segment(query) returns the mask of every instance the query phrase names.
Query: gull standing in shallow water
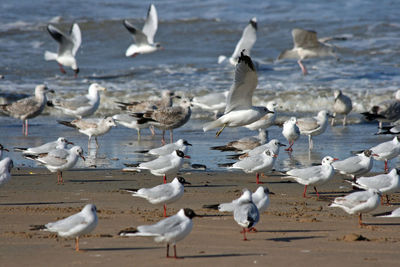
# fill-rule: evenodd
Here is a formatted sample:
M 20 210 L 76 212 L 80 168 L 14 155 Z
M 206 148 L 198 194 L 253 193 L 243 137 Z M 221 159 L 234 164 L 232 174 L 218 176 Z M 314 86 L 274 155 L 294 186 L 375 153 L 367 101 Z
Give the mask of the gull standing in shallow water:
M 75 237 L 75 250 L 79 252 L 79 237 L 90 233 L 95 229 L 98 223 L 98 218 L 96 212 L 96 206 L 93 204 L 86 204 L 80 212 L 70 216 L 66 218 L 55 222 L 51 222 L 44 225 L 31 225 L 31 230 L 40 230 L 52 232 L 58 233 L 57 234 L 62 237 Z
M 31 155 L 38 155 L 44 153 L 48 153 L 53 150 L 58 149 L 66 149 L 69 144 L 74 145 L 73 143 L 68 141 L 65 137 L 59 137 L 56 141 L 52 141 L 36 147 L 26 148 L 16 147 L 15 146 L 14 151 L 20 152 L 24 155 L 30 154 Z
M 24 135 L 28 136 L 28 120 L 37 116 L 41 114 L 44 109 L 47 102 L 46 92 L 48 91 L 47 85 L 37 85 L 35 89 L 35 96 L 21 99 L 15 102 L 8 104 L 4 104 L 0 105 L 0 111 L 12 117 L 22 120 L 23 124 L 22 125 L 22 131 Z M 54 92 L 52 89 L 48 92 Z
M 151 53 L 156 51 L 162 49 L 161 45 L 158 43 L 154 43 L 154 37 L 156 33 L 158 26 L 158 18 L 156 9 L 154 5 L 150 4 L 147 14 L 147 17 L 143 27 L 142 31 L 141 31 L 131 24 L 128 20 L 124 20 L 123 24 L 126 28 L 132 35 L 132 36 L 136 44 L 131 44 L 126 51 L 125 55 L 128 57 L 134 57 L 139 54 Z
M 192 219 L 197 216 L 197 217 L 201 217 L 192 210 L 188 208 L 179 210 L 177 214 L 164 219 L 152 225 L 146 225 L 138 226 L 137 229 L 131 229 L 123 230 L 118 233 L 121 236 L 141 236 L 154 237 L 154 242 L 162 242 L 167 243 L 167 248 L 166 257 L 170 259 L 169 252 L 169 247 L 172 243 L 174 247 L 174 258 L 178 258 L 176 252 L 176 242 L 177 242 L 183 239 L 191 232 L 193 225 Z
M 295 141 L 300 137 L 300 131 L 297 125 L 297 118 L 295 117 L 291 117 L 290 119 L 284 122 L 283 127 L 282 133 L 289 143 L 289 147 L 284 151 L 292 152 L 293 150 L 292 146 L 293 146 Z
M 396 157 L 400 154 L 400 136 L 396 136 L 392 140 L 378 144 L 378 145 L 371 148 L 370 149 L 373 153 L 378 155 L 379 156 L 374 156 L 374 159 L 379 160 L 384 160 L 385 164 L 384 168 L 385 172 L 388 172 L 388 160 L 390 160 Z
M 293 169 L 285 173 L 289 176 L 283 177 L 281 178 L 286 180 L 287 178 L 294 179 L 296 182 L 305 186 L 303 194 L 303 197 L 306 198 L 307 185 L 313 185 L 318 198 L 319 198 L 319 194 L 316 187 L 317 185 L 321 185 L 327 182 L 333 177 L 334 171 L 332 164 L 335 161 L 339 159 L 327 156 L 322 159 L 322 165 L 318 166 L 314 166 L 300 169 Z
M 166 204 L 173 203 L 177 201 L 183 196 L 184 192 L 184 184 L 191 184 L 182 177 L 175 177 L 171 183 L 162 184 L 151 188 L 142 188 L 138 190 L 136 189 L 122 189 L 129 192 L 135 197 L 139 197 L 143 198 L 147 200 L 152 204 L 163 204 L 164 210 L 164 217 L 167 217 L 166 212 Z
M 342 209 L 349 214 L 359 213 L 359 219 L 358 221 L 360 226 L 366 225 L 362 223 L 362 213 L 366 213 L 370 212 L 374 210 L 379 206 L 381 193 L 375 189 L 370 189 L 366 191 L 355 192 L 343 197 L 339 197 L 335 198 L 333 202 L 328 206 L 333 207 L 338 207 Z
M 267 134 L 268 136 L 267 130 L 261 129 L 259 129 L 259 135 L 257 136 L 245 137 L 238 140 L 229 142 L 228 145 L 211 147 L 212 150 L 229 151 L 248 151 L 253 149 L 266 143 L 267 141 Z
M 256 41 L 257 37 L 257 21 L 256 17 L 253 17 L 243 31 L 241 38 L 237 44 L 233 53 L 229 59 L 229 63 L 233 65 L 237 65 L 240 54 L 243 50 L 246 50 L 248 55 L 250 55 L 251 50 Z M 218 64 L 221 64 L 226 58 L 227 57 L 222 55 L 218 57 Z
M 46 61 L 53 60 L 57 61 L 60 68 L 60 70 L 64 75 L 66 72 L 63 67 L 64 66 L 71 67 L 75 73 L 75 77 L 77 77 L 79 70 L 75 57 L 76 53 L 81 45 L 82 38 L 80 29 L 77 23 L 74 23 L 71 28 L 69 34 L 64 33 L 52 25 L 48 25 L 47 29 L 50 35 L 59 43 L 58 52 L 56 53 L 45 51 L 44 57 Z
M 25 158 L 33 160 L 39 163 L 44 165 L 49 171 L 53 172 L 57 172 L 57 177 L 58 181 L 57 182 L 58 184 L 63 183 L 62 171 L 70 169 L 74 167 L 77 162 L 79 156 L 85 161 L 82 148 L 79 146 L 75 146 L 70 149 L 56 149 L 51 151 L 47 153 L 43 153 L 38 155 L 25 155 Z
M 77 96 L 70 99 L 54 99 L 48 103 L 51 106 L 62 111 L 64 114 L 75 117 L 80 119 L 92 115 L 98 109 L 100 102 L 100 96 L 99 91 L 106 91 L 106 88 L 102 87 L 98 83 L 94 83 L 89 86 L 88 94 L 81 96 Z
M 323 110 L 318 113 L 316 117 L 311 117 L 301 118 L 297 120 L 297 125 L 300 131 L 300 134 L 305 135 L 307 135 L 309 140 L 309 150 L 313 150 L 313 143 L 312 136 L 320 135 L 320 134 L 324 133 L 328 125 L 328 117 L 332 117 L 332 115 L 330 115 L 328 111 L 324 110 Z
M 252 101 L 253 93 L 257 86 L 258 82 L 257 74 L 253 63 L 250 57 L 244 54 L 244 51 L 242 51 L 236 66 L 234 82 L 231 88 L 228 96 L 227 105 L 223 116 L 212 122 L 205 124 L 203 128 L 204 132 L 208 131 L 217 127 L 222 127 L 216 134 L 217 138 L 220 135 L 225 127 L 236 127 L 250 124 L 258 120 L 268 113 L 274 113 L 263 106 L 253 106 Z
M 5 158 L 1 160 L 0 161 L 0 186 L 1 186 L 6 183 L 11 179 L 11 170 L 13 167 L 13 161 L 8 157 Z
M 355 156 L 350 157 L 343 160 L 334 162 L 332 165 L 337 172 L 338 170 L 341 174 L 350 175 L 351 175 L 354 181 L 356 180 L 356 177 L 367 173 L 372 169 L 373 165 L 373 156 L 378 156 L 377 154 L 373 154 L 372 150 L 366 150 L 361 153 Z
M 279 55 L 278 60 L 283 59 L 296 59 L 302 71 L 303 75 L 309 74 L 306 68 L 302 63 L 303 59 L 331 56 L 337 58 L 333 47 L 317 39 L 317 33 L 314 31 L 310 31 L 302 29 L 293 29 L 292 34 L 294 46 L 292 49 L 286 50 Z
M 252 200 L 252 194 L 248 189 L 244 189 L 242 196 L 238 199 L 237 203 L 234 207 L 233 215 L 235 220 L 243 229 L 242 234 L 243 232 L 244 241 L 247 241 L 246 235 L 246 231 L 248 231 L 252 228 L 258 223 L 259 219 L 259 211 L 255 205 Z
M 347 96 L 343 94 L 341 90 L 335 90 L 334 93 L 334 97 L 333 114 L 333 118 L 331 123 L 332 127 L 334 125 L 335 117 L 339 114 L 343 115 L 344 116 L 343 121 L 343 126 L 346 126 L 347 119 L 347 115 L 351 112 L 352 108 L 352 103 L 351 99 Z
M 88 119 L 77 119 L 70 122 L 66 121 L 58 121 L 58 123 L 74 128 L 78 129 L 78 131 L 88 136 L 88 149 L 90 149 L 90 144 L 92 136 L 95 136 L 96 146 L 96 150 L 99 147 L 97 137 L 106 134 L 111 128 L 116 126 L 114 119 L 111 117 L 107 117 L 102 119 L 98 118 Z

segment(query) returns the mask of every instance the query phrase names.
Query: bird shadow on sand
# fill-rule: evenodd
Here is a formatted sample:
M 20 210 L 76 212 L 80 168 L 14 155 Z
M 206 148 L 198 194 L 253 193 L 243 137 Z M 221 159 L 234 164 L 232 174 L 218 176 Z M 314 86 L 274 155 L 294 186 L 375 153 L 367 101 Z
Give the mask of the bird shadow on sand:
M 17 206 L 34 205 L 53 205 L 70 204 L 84 203 L 86 202 L 79 201 L 75 201 L 65 202 L 62 201 L 58 202 L 30 202 L 12 203 L 0 203 L 0 206 Z
M 241 254 L 237 253 L 230 253 L 228 254 L 210 254 L 192 255 L 182 257 L 184 258 L 217 258 L 232 257 L 249 256 L 256 256 L 261 254 L 251 253 L 245 253 Z
M 103 251 L 107 252 L 108 251 L 125 251 L 142 250 L 160 249 L 162 249 L 165 247 L 114 247 L 110 248 L 91 248 L 81 249 L 86 252 L 99 251 Z
M 79 179 L 74 179 L 70 180 L 66 180 L 69 182 L 76 183 L 85 183 L 102 182 L 120 182 L 131 181 L 135 181 L 137 180 L 119 179 L 98 179 L 94 180 L 90 179 L 91 180 Z
M 302 240 L 318 238 L 323 238 L 323 236 L 297 236 L 293 237 L 288 237 L 272 238 L 266 239 L 266 240 L 278 242 L 289 242 L 298 240 Z
M 196 188 L 211 187 L 235 187 L 239 185 L 229 184 L 224 185 L 212 184 L 206 184 L 204 185 L 193 185 L 185 186 L 186 189 L 186 187 L 191 188 Z
M 257 232 L 272 233 L 301 233 L 318 232 L 322 232 L 333 231 L 331 230 L 257 230 Z

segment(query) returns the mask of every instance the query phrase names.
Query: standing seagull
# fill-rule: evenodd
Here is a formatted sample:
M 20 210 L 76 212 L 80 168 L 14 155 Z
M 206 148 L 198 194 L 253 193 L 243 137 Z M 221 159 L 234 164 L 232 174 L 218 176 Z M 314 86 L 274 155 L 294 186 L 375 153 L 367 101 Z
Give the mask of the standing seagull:
M 35 96 L 21 99 L 13 103 L 0 105 L 0 111 L 8 115 L 23 121 L 22 127 L 22 131 L 24 135 L 28 135 L 28 120 L 37 116 L 41 114 L 44 109 L 47 102 L 46 92 L 48 91 L 48 87 L 42 84 L 35 87 Z M 50 92 L 54 92 L 52 89 Z
M 324 133 L 328 125 L 328 117 L 332 117 L 332 115 L 330 115 L 328 111 L 324 110 L 321 110 L 316 117 L 311 117 L 301 118 L 297 120 L 297 125 L 299 128 L 301 134 L 303 135 L 307 135 L 309 140 L 309 150 L 313 150 L 313 143 L 312 136 L 320 135 L 320 134 Z
M 15 146 L 14 151 L 20 152 L 24 155 L 30 154 L 31 155 L 38 155 L 44 153 L 48 153 L 53 150 L 58 149 L 66 149 L 69 144 L 74 145 L 73 143 L 68 141 L 65 137 L 59 137 L 56 141 L 52 141 L 36 147 L 26 148 L 16 147 Z
M 176 150 L 180 150 L 181 151 L 185 154 L 187 154 L 188 148 L 188 146 L 192 146 L 192 144 L 188 143 L 187 140 L 181 139 L 179 139 L 179 140 L 173 143 L 164 145 L 160 147 L 151 149 L 152 150 L 147 151 L 148 154 L 159 156 L 164 156 L 172 153 Z
M 158 43 L 154 43 L 154 37 L 156 33 L 158 26 L 158 19 L 157 12 L 155 7 L 152 3 L 149 7 L 146 20 L 143 27 L 142 31 L 141 31 L 131 24 L 128 20 L 124 20 L 123 24 L 126 28 L 132 35 L 135 42 L 135 44 L 131 44 L 128 48 L 125 53 L 126 57 L 134 57 L 139 54 L 151 53 L 156 51 L 162 49 L 161 45 Z
M 78 129 L 78 131 L 88 136 L 88 149 L 90 149 L 90 144 L 92 136 L 95 136 L 96 146 L 96 150 L 99 147 L 97 137 L 106 134 L 111 128 L 116 126 L 114 119 L 111 117 L 107 117 L 102 119 L 97 118 L 89 119 L 77 119 L 70 122 L 66 121 L 58 121 L 59 123 L 67 126 L 70 127 Z
M 152 204 L 163 204 L 164 210 L 164 217 L 167 217 L 166 212 L 166 204 L 174 203 L 182 197 L 184 193 L 184 184 L 191 184 L 182 177 L 175 177 L 171 183 L 162 184 L 151 188 L 142 188 L 138 190 L 132 189 L 123 189 L 126 191 L 131 192 L 133 197 L 139 197 L 143 198 L 147 200 Z
M 370 149 L 373 153 L 378 155 L 379 156 L 374 156 L 374 159 L 379 160 L 384 160 L 385 164 L 384 168 L 385 172 L 388 172 L 388 160 L 390 160 L 396 157 L 400 154 L 400 136 L 396 136 L 392 140 L 378 144 L 378 145 L 371 148 Z
M 176 252 L 176 242 L 177 242 L 183 239 L 191 232 L 193 225 L 192 218 L 196 217 L 201 217 L 192 210 L 188 208 L 179 210 L 177 214 L 162 220 L 152 225 L 146 225 L 138 226 L 137 229 L 129 230 L 123 230 L 119 232 L 119 236 L 143 236 L 154 237 L 154 242 L 162 242 L 167 243 L 167 250 L 166 257 L 170 259 L 169 252 L 169 245 L 173 243 L 174 249 L 174 258 L 178 258 Z
M 77 96 L 70 99 L 54 99 L 49 105 L 57 109 L 61 110 L 64 114 L 75 117 L 80 119 L 92 115 L 98 109 L 100 102 L 100 96 L 99 91 L 106 91 L 106 88 L 103 87 L 96 83 L 89 85 L 88 94 L 81 96 Z
M 274 139 L 272 139 L 267 143 L 263 145 L 257 147 L 251 150 L 246 153 L 237 155 L 230 157 L 230 158 L 234 159 L 239 158 L 240 160 L 244 160 L 245 158 L 253 156 L 257 154 L 260 154 L 266 151 L 266 150 L 270 150 L 270 152 L 274 154 L 279 155 L 279 151 L 281 146 L 286 146 L 278 141 L 280 140 Z
M 344 116 L 343 121 L 343 126 L 346 126 L 347 119 L 347 115 L 351 112 L 352 108 L 352 103 L 351 99 L 347 96 L 343 94 L 341 90 L 335 90 L 334 93 L 333 117 L 331 124 L 332 126 L 334 125 L 335 117 L 336 117 L 338 113 Z
M 356 177 L 367 173 L 372 169 L 373 165 L 373 156 L 378 156 L 377 154 L 373 154 L 372 150 L 366 150 L 361 153 L 360 153 L 355 156 L 350 157 L 343 160 L 334 162 L 332 165 L 334 169 L 338 171 L 342 174 L 349 175 L 351 175 L 354 181 L 356 180 Z
M 289 143 L 289 147 L 284 151 L 292 152 L 293 150 L 292 146 L 293 146 L 295 141 L 300 137 L 300 131 L 298 126 L 297 125 L 297 118 L 295 117 L 291 117 L 290 119 L 284 122 L 283 127 L 282 133 L 284 137 L 288 140 Z
M 292 49 L 283 51 L 279 56 L 277 60 L 284 59 L 296 59 L 302 71 L 303 75 L 307 75 L 308 73 L 306 67 L 302 64 L 302 60 L 310 58 L 323 57 L 332 56 L 337 58 L 335 53 L 333 47 L 322 42 L 317 39 L 317 33 L 314 31 L 310 31 L 302 29 L 293 29 L 292 34 L 294 46 Z
M 81 45 L 82 38 L 80 29 L 77 23 L 74 23 L 71 28 L 69 34 L 64 33 L 52 25 L 48 25 L 47 29 L 49 33 L 59 44 L 58 52 L 56 53 L 45 51 L 44 57 L 46 61 L 53 60 L 57 61 L 60 68 L 60 70 L 64 75 L 66 72 L 63 67 L 64 66 L 71 67 L 75 73 L 75 77 L 77 77 L 79 70 L 75 57 L 76 53 Z
M 13 161 L 8 157 L 7 157 L 0 161 L 0 186 L 8 182 L 11 178 L 11 170 L 13 167 Z
M 256 70 L 250 57 L 244 54 L 244 51 L 242 51 L 236 66 L 234 82 L 230 89 L 224 115 L 212 122 L 205 124 L 203 128 L 204 132 L 208 131 L 217 127 L 222 127 L 216 134 L 217 138 L 220 135 L 225 127 L 235 127 L 247 125 L 258 120 L 268 113 L 274 113 L 263 106 L 252 106 L 252 99 L 254 91 L 257 87 L 258 81 Z
M 316 187 L 317 185 L 321 185 L 327 182 L 333 177 L 334 171 L 332 164 L 335 161 L 339 159 L 327 156 L 322 159 L 322 165 L 318 166 L 314 166 L 300 169 L 293 169 L 287 172 L 288 177 L 283 177 L 282 179 L 290 178 L 295 180 L 296 182 L 305 186 L 303 194 L 303 197 L 306 198 L 307 185 L 313 185 L 318 198 L 319 198 L 319 194 Z
M 87 234 L 93 231 L 96 227 L 98 222 L 98 218 L 96 212 L 96 206 L 93 204 L 86 204 L 80 212 L 70 216 L 66 218 L 55 222 L 51 222 L 44 225 L 31 225 L 31 230 L 42 230 L 56 233 L 62 237 L 75 237 L 75 250 L 79 252 L 79 237 Z
M 238 200 L 237 205 L 235 205 L 233 213 L 234 219 L 239 225 L 239 226 L 243 227 L 243 231 L 244 241 L 247 241 L 246 235 L 246 231 L 248 231 L 252 228 L 258 223 L 259 219 L 259 211 L 255 205 L 252 200 L 252 194 L 248 189 L 244 189 L 242 196 Z
M 366 191 L 355 192 L 343 197 L 338 197 L 333 200 L 335 201 L 328 206 L 333 207 L 338 207 L 342 209 L 349 214 L 359 213 L 359 219 L 358 221 L 360 226 L 366 225 L 362 223 L 362 213 L 367 213 L 376 209 L 379 205 L 381 193 L 375 189 L 370 189 Z
M 385 193 L 386 197 L 387 204 L 389 204 L 389 197 L 388 195 L 397 191 L 400 189 L 400 179 L 399 175 L 400 173 L 400 169 L 393 169 L 387 174 L 382 174 L 374 176 L 368 177 L 362 177 L 358 178 L 356 182 L 352 182 L 352 185 L 364 190 L 373 189 L 379 190 L 382 194 Z
M 259 129 L 259 133 L 257 136 L 245 137 L 242 138 L 238 140 L 232 141 L 226 144 L 227 145 L 211 147 L 210 149 L 214 150 L 227 151 L 248 151 L 260 146 L 266 143 L 267 142 L 268 134 L 267 130 L 261 129 Z
M 25 155 L 25 158 L 33 160 L 39 163 L 44 165 L 49 171 L 53 172 L 57 172 L 57 179 L 58 179 L 57 183 L 59 184 L 63 183 L 62 171 L 71 169 L 77 162 L 79 156 L 85 161 L 82 148 L 79 146 L 75 146 L 68 150 L 66 149 L 59 149 L 53 150 L 48 153 L 44 153 L 37 155 Z
M 248 55 L 250 55 L 251 50 L 256 41 L 257 37 L 257 21 L 256 17 L 253 17 L 243 31 L 241 38 L 237 44 L 233 53 L 229 59 L 230 64 L 235 65 L 238 63 L 238 60 L 242 51 L 245 50 L 247 51 Z M 218 64 L 221 64 L 226 58 L 227 57 L 222 55 L 218 57 Z
M 124 110 L 134 112 L 143 112 L 149 110 L 158 109 L 167 107 L 171 107 L 173 103 L 173 97 L 177 97 L 173 94 L 175 93 L 169 90 L 163 90 L 161 93 L 161 99 L 152 101 L 148 100 L 139 101 L 127 102 L 123 102 L 117 101 L 115 102 L 121 110 Z

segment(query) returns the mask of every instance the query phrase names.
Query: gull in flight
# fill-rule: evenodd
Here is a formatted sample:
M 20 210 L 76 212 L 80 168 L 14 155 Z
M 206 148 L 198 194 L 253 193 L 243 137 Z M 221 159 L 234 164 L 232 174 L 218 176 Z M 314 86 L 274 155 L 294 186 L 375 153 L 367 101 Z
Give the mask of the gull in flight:
M 328 206 L 333 207 L 338 207 L 342 209 L 349 214 L 359 213 L 359 217 L 358 221 L 360 226 L 366 225 L 362 223 L 362 213 L 366 213 L 370 212 L 374 210 L 379 206 L 380 200 L 381 192 L 375 189 L 368 189 L 367 191 L 363 191 L 357 192 L 352 193 L 343 197 L 339 197 L 335 198 L 333 202 Z
M 268 113 L 274 113 L 263 106 L 253 106 L 252 101 L 253 93 L 257 86 L 258 82 L 257 74 L 253 63 L 250 57 L 244 54 L 244 51 L 242 51 L 236 66 L 234 81 L 229 93 L 224 115 L 214 121 L 205 124 L 203 128 L 204 132 L 208 131 L 217 127 L 222 127 L 216 134 L 217 138 L 221 134 L 225 127 L 236 127 L 250 124 L 258 120 Z
M 278 60 L 283 59 L 296 59 L 302 71 L 303 75 L 307 75 L 308 73 L 307 69 L 302 63 L 303 60 L 310 58 L 324 57 L 331 56 L 337 58 L 334 49 L 331 45 L 326 44 L 326 41 L 334 39 L 334 38 L 327 39 L 323 40 L 318 40 L 316 32 L 297 28 L 292 30 L 292 34 L 294 46 L 292 49 L 286 50 L 279 55 Z
M 75 146 L 70 149 L 56 149 L 51 151 L 47 153 L 43 153 L 38 155 L 25 155 L 25 158 L 33 160 L 39 163 L 44 165 L 49 171 L 53 172 L 57 172 L 57 179 L 58 179 L 57 183 L 59 184 L 63 183 L 62 171 L 68 170 L 74 167 L 78 160 L 78 157 L 81 157 L 85 161 L 82 148 L 79 146 Z
M 52 25 L 48 25 L 47 29 L 50 35 L 59 43 L 58 52 L 56 53 L 45 51 L 44 57 L 46 61 L 53 60 L 57 61 L 61 71 L 64 75 L 66 72 L 62 66 L 71 67 L 75 74 L 75 77 L 77 77 L 79 70 L 75 56 L 81 44 L 82 38 L 80 29 L 77 23 L 74 23 L 71 28 L 69 34 L 63 32 L 58 29 Z
M 131 196 L 143 198 L 147 200 L 152 204 L 163 204 L 164 210 L 164 217 L 167 217 L 166 210 L 166 204 L 173 203 L 177 201 L 183 196 L 184 192 L 184 184 L 191 184 L 182 177 L 175 177 L 171 183 L 161 184 L 151 188 L 142 188 L 138 190 L 136 189 L 123 189 L 133 194 Z
M 0 111 L 12 117 L 22 120 L 23 124 L 22 125 L 22 131 L 24 135 L 28 136 L 28 120 L 37 116 L 41 114 L 44 109 L 47 102 L 46 91 L 55 92 L 52 90 L 48 90 L 47 86 L 42 84 L 35 87 L 35 96 L 24 98 L 9 104 L 4 104 L 0 105 Z
M 151 53 L 161 49 L 163 49 L 159 43 L 154 43 L 154 37 L 156 33 L 158 26 L 158 19 L 157 12 L 155 7 L 152 3 L 149 7 L 146 20 L 143 27 L 142 31 L 133 26 L 128 20 L 124 20 L 123 24 L 126 28 L 132 35 L 135 42 L 129 46 L 125 53 L 126 57 L 134 57 L 139 54 Z
M 154 237 L 154 242 L 163 242 L 167 244 L 167 248 L 166 257 L 170 259 L 169 252 L 169 247 L 172 243 L 174 247 L 174 258 L 178 258 L 176 251 L 176 243 L 184 238 L 191 232 L 193 225 L 192 219 L 197 216 L 197 217 L 201 217 L 192 210 L 188 208 L 179 210 L 177 214 L 164 219 L 152 225 L 146 225 L 138 226 L 136 230 L 134 227 L 129 229 L 120 231 L 119 234 L 121 236 L 139 236 Z
M 52 232 L 58 233 L 57 234 L 62 237 L 75 237 L 75 250 L 79 252 L 79 237 L 90 233 L 95 229 L 98 223 L 98 218 L 96 212 L 96 206 L 93 204 L 86 204 L 80 212 L 72 215 L 64 219 L 55 222 L 51 222 L 44 225 L 31 225 L 31 230 L 40 230 Z
M 89 85 L 88 94 L 81 96 L 77 96 L 70 99 L 54 99 L 47 104 L 57 109 L 61 110 L 64 114 L 75 117 L 80 119 L 92 115 L 98 109 L 100 102 L 100 96 L 99 91 L 106 91 L 106 88 L 103 87 L 96 83 Z

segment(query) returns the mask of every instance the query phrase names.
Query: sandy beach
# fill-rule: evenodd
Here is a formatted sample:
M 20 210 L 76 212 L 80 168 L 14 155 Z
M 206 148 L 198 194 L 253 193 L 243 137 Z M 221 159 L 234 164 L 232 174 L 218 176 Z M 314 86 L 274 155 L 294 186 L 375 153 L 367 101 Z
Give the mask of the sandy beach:
M 400 241 L 400 219 L 383 219 L 365 215 L 363 221 L 369 225 L 360 229 L 356 216 L 351 216 L 338 209 L 328 207 L 330 200 L 351 191 L 351 187 L 343 181 L 343 176 L 337 175 L 329 182 L 319 188 L 322 197 L 318 200 L 310 190 L 311 199 L 302 198 L 303 186 L 283 181 L 278 174 L 272 174 L 261 178 L 272 192 L 270 208 L 262 214 L 255 233 L 248 234 L 249 241 L 243 241 L 239 226 L 235 223 L 231 214 L 202 209 L 203 205 L 230 201 L 240 195 L 243 187 L 256 190 L 255 177 L 237 172 L 230 173 L 210 172 L 184 172 L 180 174 L 193 184 L 186 187 L 184 196 L 177 202 L 168 206 L 167 212 L 170 216 L 183 207 L 192 208 L 195 212 L 206 216 L 194 219 L 194 228 L 189 236 L 177 244 L 177 254 L 185 258 L 180 260 L 165 259 L 165 245 L 154 243 L 151 238 L 117 236 L 117 232 L 128 227 L 154 223 L 162 218 L 162 207 L 152 205 L 119 189 L 128 188 L 150 187 L 162 182 L 162 178 L 143 173 L 127 173 L 116 170 L 76 170 L 65 172 L 63 185 L 56 185 L 56 176 L 41 168 L 13 170 L 12 180 L 0 189 L 0 266 L 112 266 L 156 266 L 160 265 L 225 266 L 237 265 L 312 266 L 318 265 L 331 266 L 373 266 L 399 263 L 398 245 Z M 60 238 L 49 232 L 28 230 L 30 224 L 42 224 L 63 218 L 79 211 L 87 203 L 94 203 L 98 210 L 99 224 L 91 234 L 80 238 L 81 253 L 74 251 L 74 240 Z M 374 213 L 391 210 L 400 204 L 399 195 L 392 195 L 393 206 L 380 206 Z

